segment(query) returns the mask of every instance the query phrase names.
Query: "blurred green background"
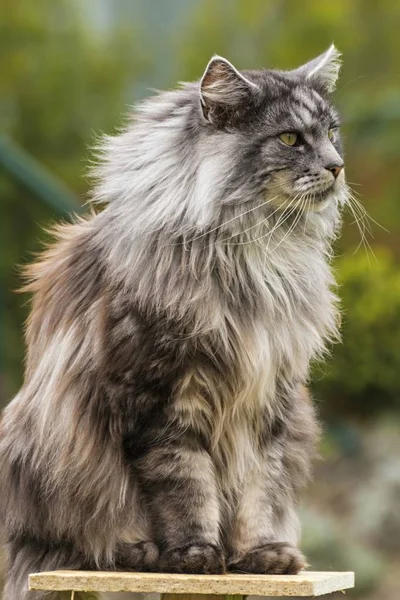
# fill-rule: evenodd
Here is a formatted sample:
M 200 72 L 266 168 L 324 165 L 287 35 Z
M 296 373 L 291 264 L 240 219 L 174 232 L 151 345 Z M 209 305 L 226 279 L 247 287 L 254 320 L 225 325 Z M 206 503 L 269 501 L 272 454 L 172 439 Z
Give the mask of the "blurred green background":
M 347 214 L 342 238 L 337 242 L 335 266 L 343 304 L 343 344 L 334 348 L 332 359 L 314 368 L 313 389 L 326 428 L 314 484 L 308 489 L 303 504 L 304 548 L 314 569 L 357 570 L 357 589 L 347 595 L 372 600 L 394 600 L 400 597 L 400 279 L 400 34 L 400 0 L 336 0 L 332 3 L 314 0 L 151 0 L 0 0 L 0 183 L 1 237 L 0 242 L 1 308 L 0 402 L 4 407 L 21 384 L 24 352 L 22 334 L 28 299 L 13 292 L 20 284 L 17 266 L 29 262 L 47 237 L 43 229 L 70 209 L 85 203 L 88 184 L 85 173 L 90 161 L 90 147 L 98 133 L 116 131 L 131 104 L 149 93 L 148 88 L 171 88 L 178 81 L 199 78 L 211 54 L 223 54 L 239 68 L 294 68 L 324 50 L 334 41 L 345 57 L 335 100 L 343 114 L 347 178 L 373 219 L 368 240 L 374 252 L 359 246 L 360 236 L 351 214 Z

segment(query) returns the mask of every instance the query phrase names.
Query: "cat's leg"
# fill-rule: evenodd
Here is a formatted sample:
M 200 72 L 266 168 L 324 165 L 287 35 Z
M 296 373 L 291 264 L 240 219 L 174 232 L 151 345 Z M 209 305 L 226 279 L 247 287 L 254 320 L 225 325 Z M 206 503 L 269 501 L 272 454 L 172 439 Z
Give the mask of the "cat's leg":
M 50 544 L 43 541 L 32 538 L 28 535 L 16 536 L 6 544 L 6 577 L 3 595 L 3 600 L 69 600 L 71 593 L 63 592 L 29 591 L 28 586 L 28 578 L 31 573 L 61 569 L 89 569 L 94 567 L 85 560 L 82 554 L 69 545 Z
M 229 571 L 251 573 L 296 573 L 304 567 L 305 563 L 301 553 L 297 548 L 299 533 L 299 522 L 296 514 L 294 500 L 290 491 L 284 489 L 284 475 L 280 459 L 276 460 L 271 451 L 265 458 L 268 465 L 268 471 L 273 468 L 276 479 L 271 479 L 267 472 L 255 468 L 249 476 L 245 489 L 240 499 L 229 541 L 230 551 L 228 562 Z
M 265 430 L 262 442 L 261 460 L 250 473 L 242 495 L 239 501 L 229 540 L 230 552 L 227 568 L 232 571 L 252 573 L 296 573 L 306 566 L 305 559 L 297 547 L 300 534 L 300 525 L 296 510 L 299 492 L 309 476 L 311 460 L 314 454 L 315 443 L 318 436 L 318 427 L 311 403 L 304 388 L 299 388 L 292 401 L 286 404 L 285 416 Z
M 196 433 L 189 431 L 176 436 L 169 428 L 163 438 L 153 443 L 142 457 L 136 467 L 147 500 L 149 515 L 153 529 L 153 537 L 160 550 L 159 570 L 170 572 L 197 573 L 220 573 L 225 571 L 225 559 L 220 544 L 219 528 L 220 524 L 220 512 L 217 485 L 213 463 L 209 455 L 198 441 Z

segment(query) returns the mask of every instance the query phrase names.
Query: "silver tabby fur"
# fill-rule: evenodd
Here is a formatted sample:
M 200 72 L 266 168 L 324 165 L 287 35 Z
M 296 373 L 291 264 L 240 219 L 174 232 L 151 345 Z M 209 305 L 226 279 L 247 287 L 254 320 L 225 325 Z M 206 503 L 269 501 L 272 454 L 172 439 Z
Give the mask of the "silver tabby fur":
M 297 572 L 305 563 L 298 548 L 299 524 L 296 512 L 299 491 L 308 478 L 319 428 L 306 389 L 311 359 L 322 356 L 328 340 L 337 339 L 338 311 L 330 266 L 331 244 L 340 227 L 340 212 L 347 198 L 343 169 L 336 178 L 332 170 L 342 168 L 342 151 L 336 113 L 328 100 L 339 72 L 339 55 L 334 47 L 295 71 L 237 71 L 225 58 L 213 57 L 201 81 L 147 100 L 135 109 L 131 122 L 119 135 L 101 140 L 93 199 L 105 209 L 56 231 L 57 240 L 30 269 L 26 290 L 34 293 L 33 306 L 27 327 L 27 356 L 24 386 L 3 414 L 0 443 L 1 512 L 9 558 L 5 598 L 15 600 L 26 597 L 28 572 L 61 568 L 155 570 L 209 573 L 226 571 L 284 573 Z M 280 133 L 297 131 L 299 144 L 286 146 Z

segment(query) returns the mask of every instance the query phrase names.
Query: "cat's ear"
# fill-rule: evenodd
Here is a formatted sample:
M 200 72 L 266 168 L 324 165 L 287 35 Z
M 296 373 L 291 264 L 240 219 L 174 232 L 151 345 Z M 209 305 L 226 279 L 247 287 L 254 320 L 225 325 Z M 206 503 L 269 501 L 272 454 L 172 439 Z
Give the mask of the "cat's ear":
M 204 116 L 208 121 L 213 122 L 219 115 L 227 113 L 244 102 L 246 102 L 254 91 L 258 89 L 258 86 L 246 78 L 228 61 L 224 58 L 216 55 L 209 62 L 200 83 L 200 98 L 201 108 Z
M 326 92 L 330 93 L 335 89 L 338 78 L 341 65 L 340 53 L 333 44 L 332 44 L 328 50 L 304 65 L 296 69 L 295 73 L 297 73 L 311 83 L 321 88 Z

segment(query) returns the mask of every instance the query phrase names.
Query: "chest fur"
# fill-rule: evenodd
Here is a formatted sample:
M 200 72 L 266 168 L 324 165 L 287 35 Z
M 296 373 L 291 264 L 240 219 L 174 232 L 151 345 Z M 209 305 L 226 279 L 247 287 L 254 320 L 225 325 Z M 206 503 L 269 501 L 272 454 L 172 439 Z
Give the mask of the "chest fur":
M 293 382 L 307 382 L 310 359 L 324 351 L 326 341 L 336 335 L 337 311 L 335 297 L 331 290 L 333 282 L 329 268 L 322 256 L 308 255 L 292 256 L 280 261 L 271 261 L 252 255 L 249 262 L 235 266 L 233 288 L 220 293 L 221 302 L 213 305 L 214 328 L 198 341 L 202 357 L 209 357 L 207 361 L 194 362 L 180 383 L 175 406 L 182 422 L 198 429 L 209 441 L 216 463 L 220 464 L 229 488 L 229 481 L 238 483 L 261 459 L 259 442 L 268 421 L 272 422 L 280 410 L 281 397 L 277 390 L 290 387 Z M 241 288 L 236 287 L 237 281 L 241 281 Z

